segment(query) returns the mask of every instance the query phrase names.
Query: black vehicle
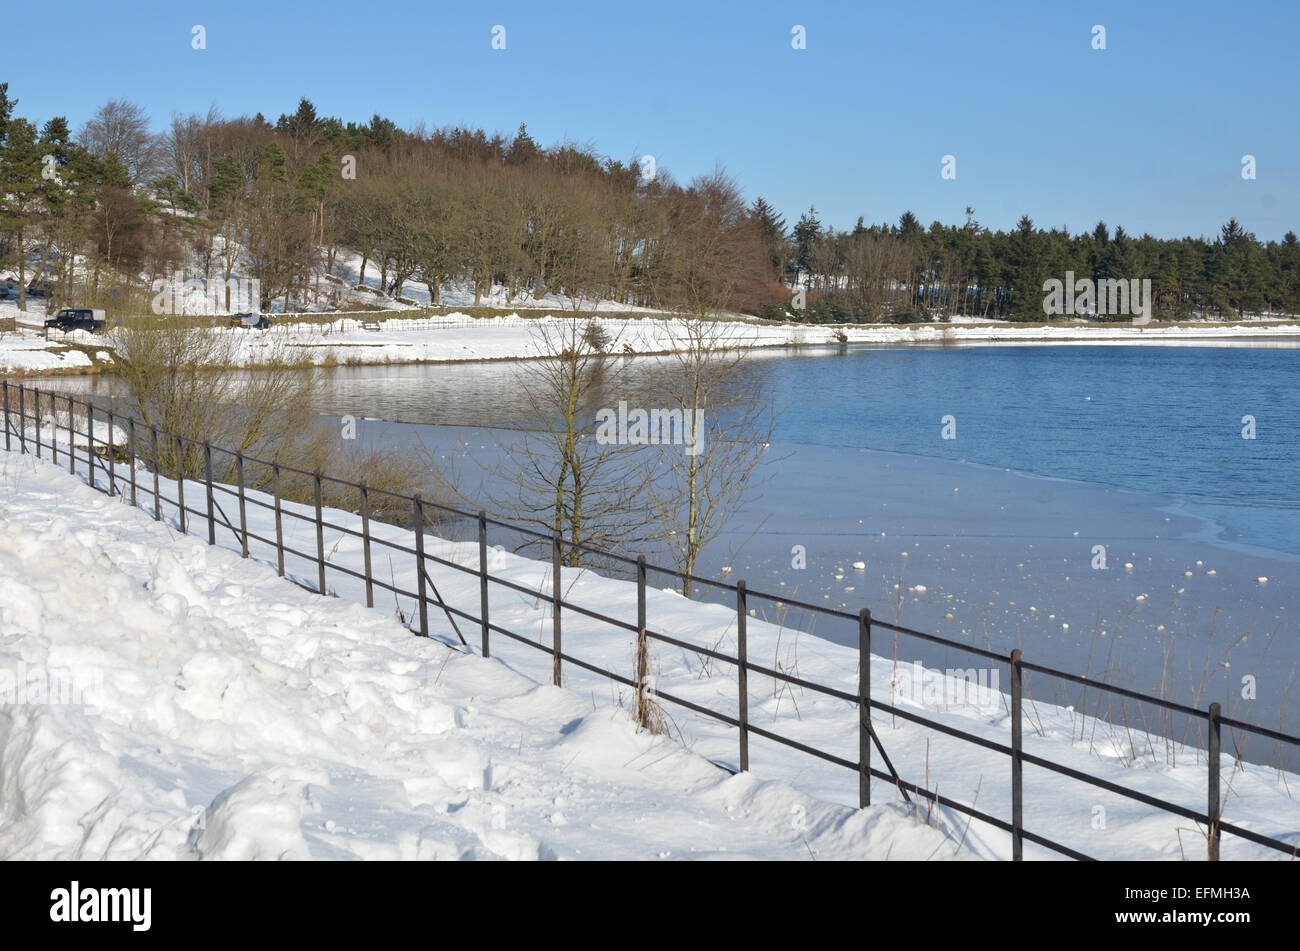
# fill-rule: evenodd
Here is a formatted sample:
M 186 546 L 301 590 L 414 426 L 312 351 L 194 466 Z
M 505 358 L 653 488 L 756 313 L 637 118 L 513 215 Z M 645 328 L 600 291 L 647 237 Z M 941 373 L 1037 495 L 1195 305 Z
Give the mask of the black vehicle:
M 106 327 L 105 310 L 98 308 L 66 308 L 59 311 L 56 316 L 45 321 L 44 326 L 66 332 L 74 330 L 84 330 L 94 332 L 102 330 Z
M 263 314 L 249 313 L 238 313 L 231 316 L 230 321 L 230 327 L 242 327 L 252 329 L 266 329 L 270 327 L 271 323 L 269 317 Z

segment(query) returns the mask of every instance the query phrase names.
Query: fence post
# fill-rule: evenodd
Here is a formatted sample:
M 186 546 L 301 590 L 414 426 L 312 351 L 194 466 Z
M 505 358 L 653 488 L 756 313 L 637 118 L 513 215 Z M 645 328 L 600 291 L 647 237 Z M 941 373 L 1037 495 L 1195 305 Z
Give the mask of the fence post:
M 429 633 L 427 607 L 425 565 L 424 531 L 422 503 L 420 495 L 416 494 L 412 499 L 413 505 L 416 558 L 417 587 L 420 631 L 420 636 L 428 637 Z
M 116 467 L 114 454 L 115 446 L 115 416 L 111 409 L 107 411 L 108 432 L 107 441 L 106 467 L 109 479 L 109 497 L 116 495 L 115 473 Z
M 41 395 L 40 391 L 37 387 L 33 386 L 33 395 L 35 402 L 34 416 L 35 426 L 35 432 L 36 456 L 38 460 L 42 458 L 42 437 L 41 414 Z
M 184 452 L 184 443 L 182 437 L 175 435 L 176 451 L 176 463 L 175 468 L 177 479 L 179 518 L 179 527 L 182 534 L 186 534 L 187 519 L 183 488 L 185 477 L 183 468 Z
M 19 426 L 18 426 L 20 445 L 20 453 L 26 453 L 25 428 L 25 389 L 21 384 L 18 386 L 19 406 Z
M 209 545 L 215 546 L 215 506 L 213 484 L 211 447 L 209 443 L 205 441 L 203 445 L 204 451 L 204 469 L 208 524 L 208 541 Z
M 372 572 L 372 562 L 369 525 L 369 513 L 368 488 L 363 481 L 359 486 L 361 502 L 362 535 L 364 562 L 364 576 L 366 595 L 366 603 L 368 608 L 374 608 Z
M 1011 694 L 1011 730 L 1012 748 L 1011 765 L 1012 835 L 1013 861 L 1023 861 L 1023 797 L 1022 768 L 1023 688 L 1022 651 L 1017 648 L 1010 654 Z
M 57 398 L 55 393 L 48 393 L 50 411 L 48 417 L 51 423 L 51 430 L 49 435 L 50 455 L 50 461 L 57 466 L 58 461 L 57 440 Z M 38 431 L 42 424 L 43 420 L 38 420 Z M 39 397 L 38 399 L 38 411 L 39 409 Z
M 650 726 L 647 692 L 648 662 L 646 593 L 647 581 L 647 568 L 644 556 L 639 554 L 636 565 L 637 605 L 637 642 L 636 661 L 637 706 L 639 726 L 645 728 Z
M 87 399 L 86 405 L 87 415 L 87 450 L 88 472 L 88 483 L 91 488 L 95 488 L 94 459 L 95 455 L 94 450 L 94 404 Z
M 137 484 L 135 464 L 136 452 L 135 417 L 128 417 L 128 437 L 130 494 L 131 504 L 133 508 L 137 506 Z
M 747 596 L 746 581 L 738 580 L 736 589 L 737 599 L 737 648 L 738 670 L 738 701 L 740 745 L 740 771 L 747 771 L 749 767 L 748 689 L 747 682 Z
M 51 432 L 50 436 L 51 456 L 51 463 L 57 466 L 58 462 L 57 437 L 58 433 L 57 416 L 57 396 L 53 393 L 49 393 L 50 408 Z
M 865 608 L 859 611 L 859 687 L 858 691 L 859 715 L 859 795 L 860 809 L 870 805 L 871 755 L 871 686 L 870 682 L 871 668 L 871 611 Z
M 6 452 L 11 451 L 11 431 L 9 413 L 10 413 L 9 396 L 9 384 L 7 380 L 1 382 L 3 390 L 3 402 L 4 424 L 5 446 Z
M 31 412 L 31 419 L 35 422 L 36 438 L 36 459 L 40 459 L 40 390 L 35 387 L 31 387 L 31 398 L 36 401 L 36 407 Z
M 57 411 L 57 395 L 54 393 L 50 393 L 50 412 L 49 417 L 51 421 L 51 436 L 50 440 L 51 448 L 51 462 L 56 465 L 58 464 L 57 438 L 58 434 Z
M 553 606 L 552 615 L 553 637 L 553 682 L 556 687 L 561 686 L 562 675 L 561 666 L 562 639 L 561 616 L 562 585 L 561 580 L 561 540 L 558 532 L 553 532 L 552 541 L 552 598 Z
M 49 393 L 49 399 L 50 409 L 49 418 L 51 422 L 50 444 L 51 452 L 51 461 L 53 465 L 58 465 L 58 457 L 57 438 L 58 434 L 57 413 L 57 395 L 53 393 Z
M 1208 793 L 1207 816 L 1207 861 L 1219 862 L 1220 836 L 1220 803 L 1221 707 L 1217 702 L 1210 704 L 1208 712 Z
M 75 454 L 74 405 L 72 397 L 68 395 L 67 399 L 68 409 L 68 434 L 69 442 L 68 453 L 69 459 L 68 468 L 69 474 L 75 475 Z
M 481 509 L 478 513 L 478 531 L 480 582 L 481 640 L 482 656 L 486 658 L 490 656 L 489 649 L 489 611 L 487 557 L 487 534 L 486 513 Z
M 281 497 L 280 480 L 280 468 L 278 463 L 273 463 L 273 499 L 278 573 L 281 578 L 285 576 Z
M 322 473 L 317 469 L 314 473 L 314 487 L 313 491 L 317 548 L 318 576 L 318 590 L 321 595 L 326 595 L 324 547 L 323 532 L 322 483 Z
M 158 435 L 156 426 L 150 425 L 152 457 L 154 508 L 155 512 L 155 521 L 161 521 L 160 474 L 160 466 L 161 466 Z
M 241 545 L 241 555 L 244 559 L 249 557 L 246 507 L 246 501 L 244 475 L 244 460 L 241 452 L 236 452 L 236 469 Z

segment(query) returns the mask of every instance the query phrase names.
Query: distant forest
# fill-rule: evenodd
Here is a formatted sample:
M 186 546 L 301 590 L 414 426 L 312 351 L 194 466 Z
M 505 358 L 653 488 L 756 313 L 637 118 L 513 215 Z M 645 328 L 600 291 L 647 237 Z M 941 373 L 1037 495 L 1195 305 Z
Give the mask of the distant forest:
M 153 282 L 180 271 L 212 281 L 251 276 L 260 282 L 263 309 L 277 301 L 288 310 L 326 299 L 341 247 L 362 254 L 362 269 L 393 298 L 422 285 L 434 302 L 452 281 L 472 286 L 477 298 L 500 285 L 508 296 L 557 294 L 578 309 L 602 301 L 696 313 L 728 311 L 820 322 L 903 322 L 958 315 L 1017 320 L 1043 320 L 1044 282 L 1051 278 L 1150 278 L 1156 317 L 1167 319 L 1300 312 L 1300 250 L 1295 233 L 1263 244 L 1232 219 L 1212 239 L 1136 237 L 1102 223 L 1082 234 L 1040 229 L 1025 215 L 1010 233 L 982 228 L 969 208 L 962 224 L 923 226 L 909 211 L 894 224 L 858 225 L 850 232 L 824 227 L 812 208 L 793 224 L 760 197 L 746 204 L 740 185 L 719 170 L 680 185 L 661 167 L 652 176 L 634 160 L 625 163 L 578 144 L 538 145 L 522 124 L 513 138 L 465 128 L 403 130 L 377 114 L 365 125 L 320 115 L 306 98 L 291 115 L 225 118 L 214 108 L 204 115 L 174 116 L 166 130 L 155 133 L 141 108 L 116 99 L 103 106 L 75 135 L 61 116 L 39 123 L 19 116 L 6 84 L 0 84 L 0 261 L 19 275 L 19 291 L 33 284 L 58 301 L 142 310 Z

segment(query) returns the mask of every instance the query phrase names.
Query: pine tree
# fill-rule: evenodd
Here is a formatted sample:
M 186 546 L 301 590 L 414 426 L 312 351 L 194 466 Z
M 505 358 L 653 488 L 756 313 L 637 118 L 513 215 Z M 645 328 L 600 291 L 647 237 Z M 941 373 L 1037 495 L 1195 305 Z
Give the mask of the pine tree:
M 1016 229 L 1011 236 L 1007 281 L 1010 293 L 1010 313 L 1022 321 L 1042 318 L 1043 281 L 1040 274 L 1039 238 L 1031 218 L 1024 214 L 1018 221 Z
M 4 140 L 0 144 L 0 229 L 14 234 L 19 276 L 19 310 L 26 311 L 27 299 L 26 239 L 41 209 L 41 154 L 35 127 L 28 120 L 6 116 Z M 14 103 L 7 103 L 10 114 Z
M 773 207 L 760 196 L 754 200 L 747 213 L 757 224 L 766 254 L 774 277 L 779 280 L 787 270 L 787 245 L 786 224 L 784 217 L 778 214 Z
M 802 215 L 792 231 L 792 235 L 795 245 L 795 262 L 797 271 L 803 273 L 812 273 L 812 257 L 815 246 L 822 233 L 822 226 L 814 207 L 810 207 L 809 211 Z

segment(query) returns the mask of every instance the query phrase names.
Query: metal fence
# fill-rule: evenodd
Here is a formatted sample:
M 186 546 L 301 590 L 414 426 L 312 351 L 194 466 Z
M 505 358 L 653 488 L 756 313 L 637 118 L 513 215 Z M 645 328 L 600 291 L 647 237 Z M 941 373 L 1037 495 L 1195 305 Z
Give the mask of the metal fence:
M 1240 826 L 1224 819 L 1220 762 L 1224 727 L 1300 747 L 1300 737 L 1222 715 L 1218 702 L 1202 709 L 1025 660 L 1019 648 L 1008 655 L 876 619 L 864 608 L 856 614 L 749 589 L 744 580 L 728 583 L 684 573 L 488 517 L 483 511 L 470 512 L 251 457 L 151 427 L 72 397 L 4 381 L 2 385 L 5 448 L 61 464 L 58 439 L 42 440 L 42 418 L 57 428 L 59 411 L 65 411 L 67 443 L 62 453 L 71 474 L 84 461 L 90 485 L 97 488 L 96 466 L 106 475 L 107 491 L 163 519 L 163 502 L 176 507 L 180 532 L 205 529 L 208 543 L 216 546 L 219 527 L 232 533 L 246 559 L 251 539 L 275 549 L 278 574 L 284 578 L 286 553 L 316 564 L 316 585 L 294 582 L 317 593 L 329 594 L 327 572 L 337 572 L 364 583 L 367 607 L 374 608 L 376 588 L 414 600 L 418 606 L 417 635 L 430 636 L 429 608 L 443 612 L 461 642 L 469 646 L 455 618 L 478 628 L 479 652 L 489 658 L 494 634 L 550 655 L 553 681 L 559 687 L 566 663 L 594 674 L 737 729 L 739 770 L 749 770 L 750 736 L 758 736 L 857 774 L 859 806 L 870 805 L 872 777 L 896 789 L 910 803 L 913 795 L 1009 833 L 1013 859 L 1022 860 L 1025 841 L 1074 859 L 1086 860 L 1092 857 L 1025 827 L 1023 767 L 1028 764 L 1203 825 L 1209 861 L 1218 861 L 1222 836 L 1226 833 L 1295 857 L 1300 847 Z M 1205 724 L 1208 766 L 1205 810 L 1192 809 L 1027 752 L 1023 743 L 1027 672 L 1154 706 Z M 978 656 L 1008 670 L 1010 727 L 1006 743 L 973 734 L 872 696 L 869 672 L 873 632 L 882 631 Z M 873 712 L 887 714 L 1008 757 L 1011 810 L 1008 819 L 996 816 L 899 776 L 873 724 Z M 857 624 L 859 657 L 857 690 L 849 692 L 761 664 L 748 655 L 746 629 L 751 602 L 763 601 Z M 852 704 L 857 708 L 857 758 L 849 759 L 758 725 L 748 714 L 748 678 L 752 673 Z M 734 655 L 653 630 L 646 622 L 647 573 L 652 571 L 729 593 L 735 604 L 738 649 Z M 739 715 L 734 716 L 651 687 L 643 648 L 649 641 L 670 645 L 736 667 Z M 563 595 L 560 570 L 569 550 L 632 569 L 637 590 L 636 624 L 574 603 Z M 563 650 L 562 618 L 568 611 L 633 633 L 638 645 L 635 677 L 628 677 Z M 552 592 L 544 594 L 487 571 L 489 531 L 495 528 L 550 545 Z M 488 591 L 493 584 L 551 605 L 552 637 L 550 646 L 491 621 Z M 430 509 L 477 525 L 478 564 L 472 568 L 425 551 L 425 527 Z M 467 611 L 443 600 L 427 570 L 430 562 L 478 578 L 479 612 Z M 372 531 L 375 496 L 383 496 L 385 509 L 408 507 L 414 547 L 377 536 Z M 376 547 L 415 560 L 416 592 L 376 577 L 372 558 Z M 327 483 L 355 494 L 360 530 L 324 520 L 323 488 Z M 363 571 L 328 562 L 323 536 L 326 529 L 361 540 Z M 305 515 L 284 504 L 280 484 L 286 475 L 309 480 L 313 514 Z M 284 518 L 303 520 L 315 528 L 315 552 L 304 552 L 285 545 Z M 271 472 L 271 502 L 246 489 L 245 470 L 253 465 Z M 249 531 L 248 505 L 260 506 L 274 513 L 274 539 Z M 203 474 L 197 481 L 182 471 L 163 472 L 164 448 L 176 458 L 198 460 Z M 214 453 L 233 461 L 233 486 L 213 479 Z M 186 481 L 200 484 L 203 496 L 198 508 L 185 495 Z M 176 499 L 165 498 L 159 486 L 162 475 L 175 482 Z M 235 518 L 229 518 L 216 498 L 220 494 L 235 500 Z M 97 412 L 108 436 L 96 443 Z M 124 450 L 125 476 L 113 456 Z M 84 432 L 78 430 L 78 407 L 85 421 Z M 36 424 L 34 437 L 26 431 L 29 419 Z

